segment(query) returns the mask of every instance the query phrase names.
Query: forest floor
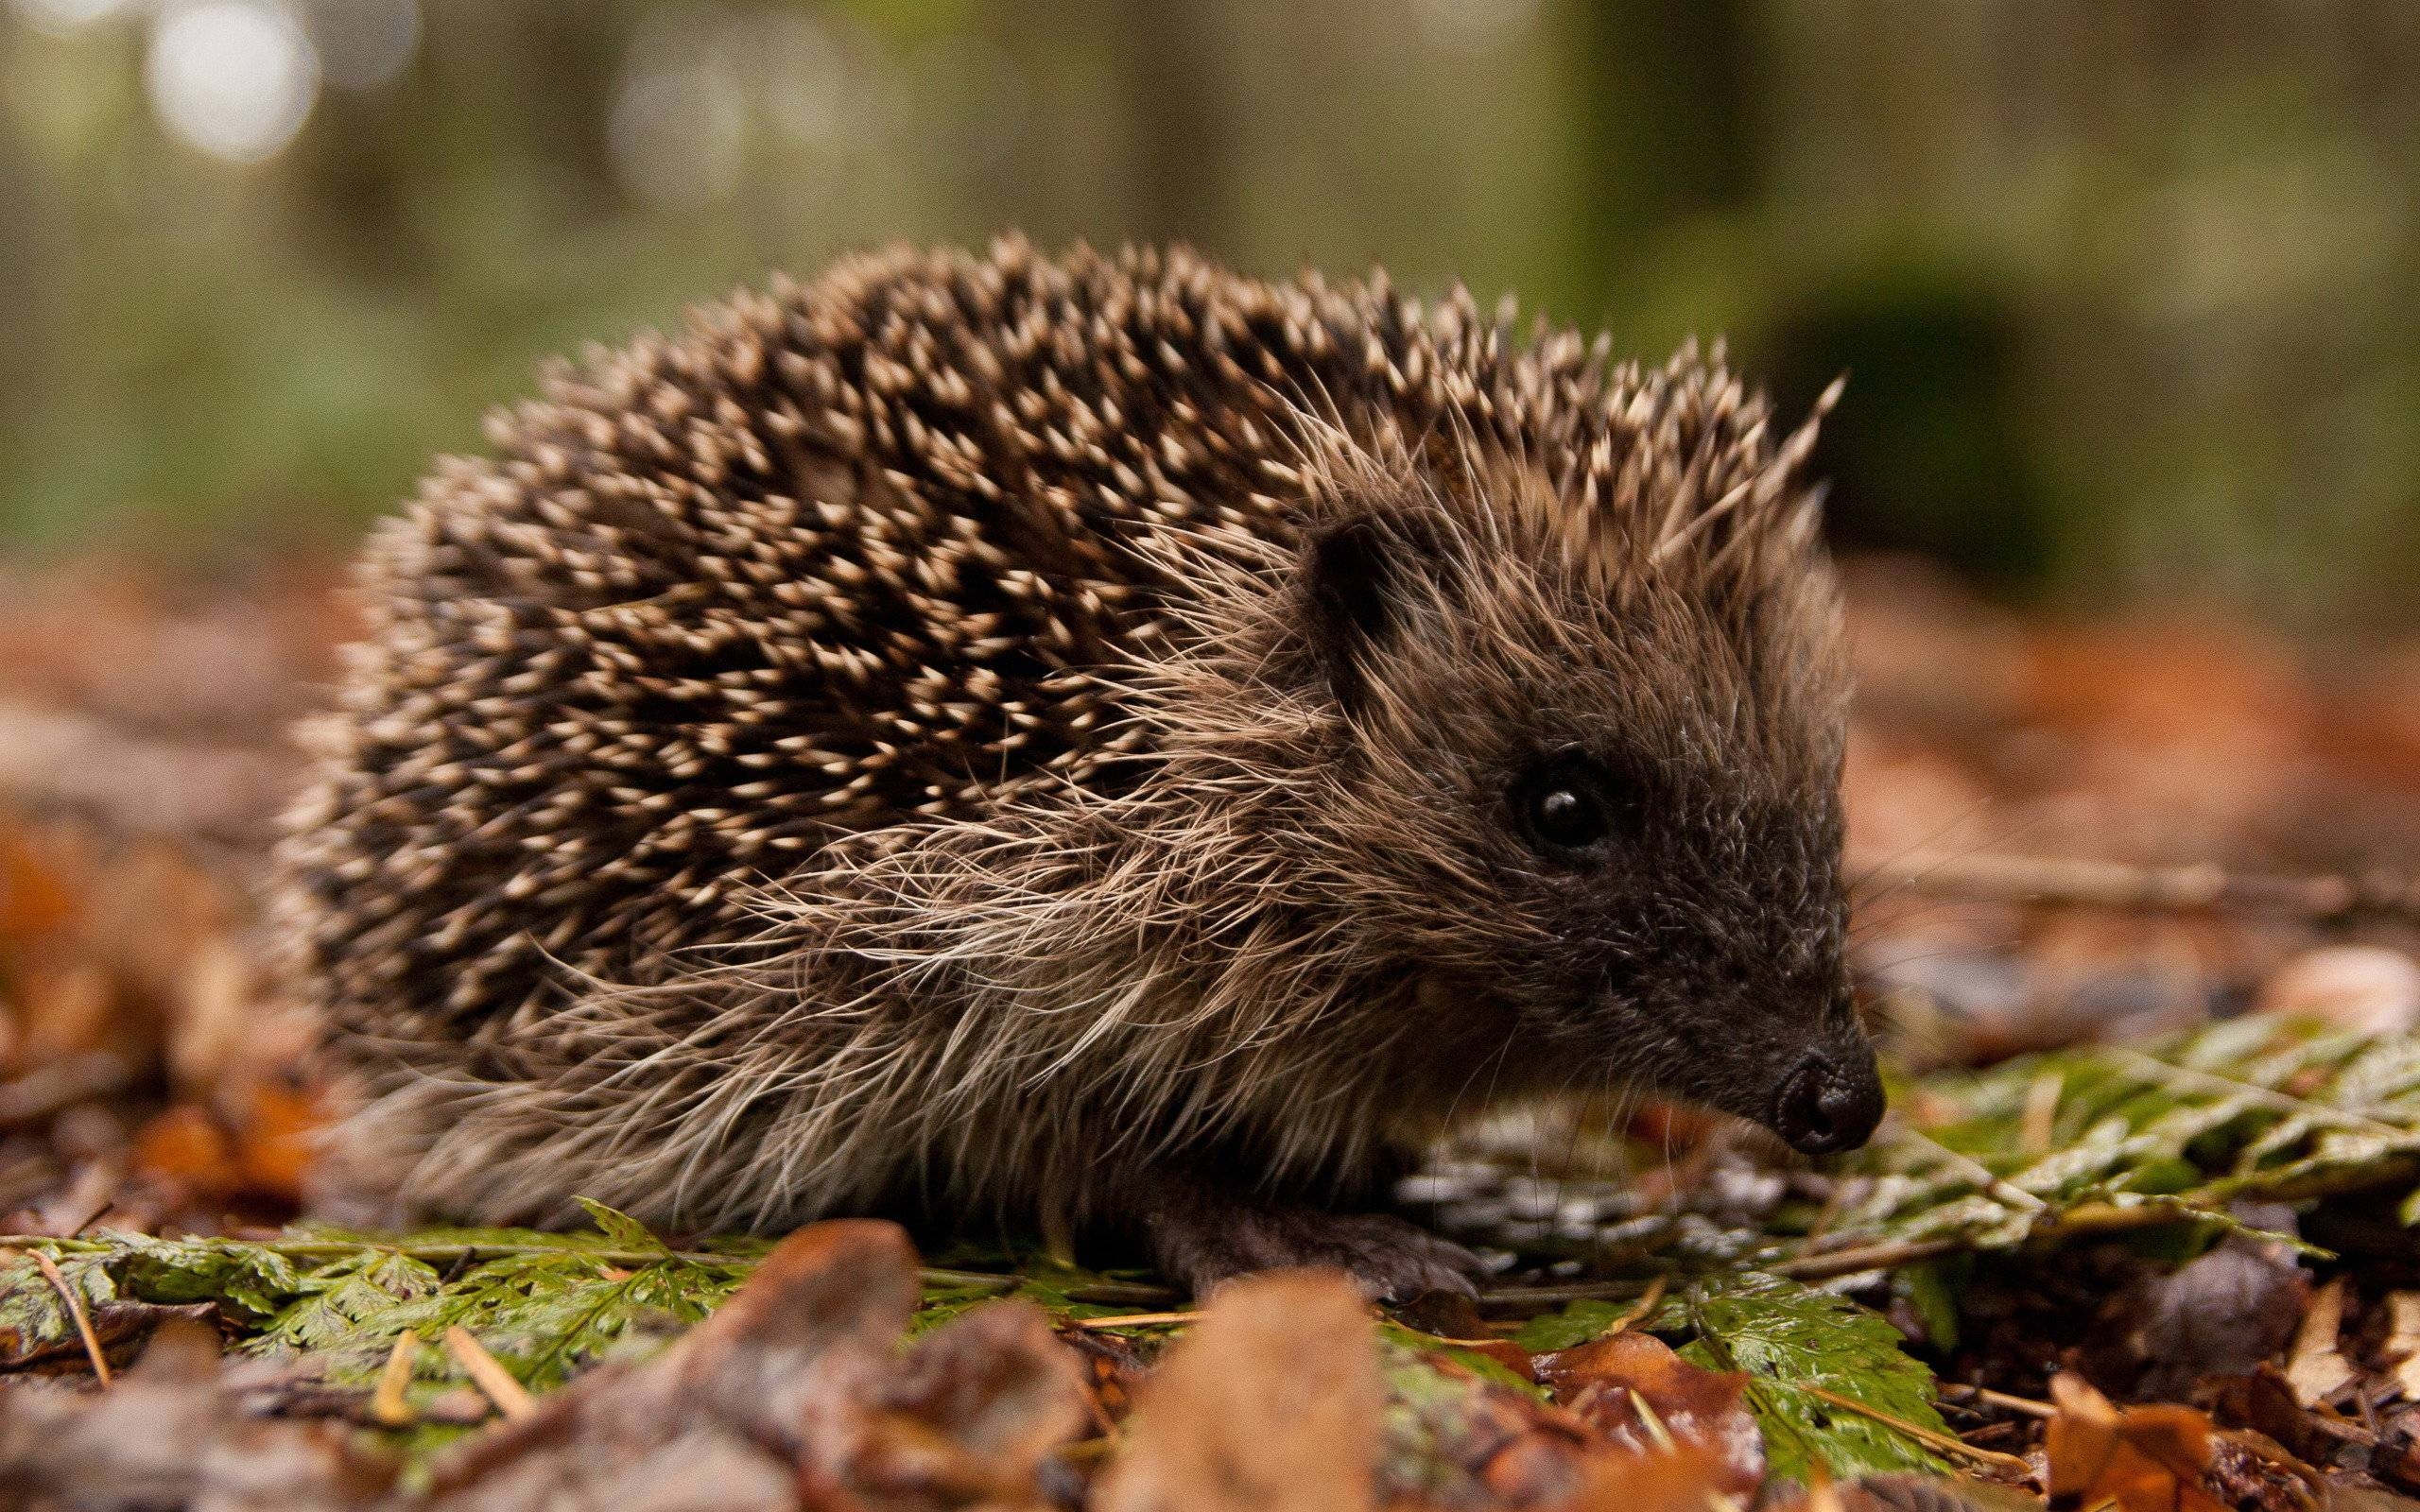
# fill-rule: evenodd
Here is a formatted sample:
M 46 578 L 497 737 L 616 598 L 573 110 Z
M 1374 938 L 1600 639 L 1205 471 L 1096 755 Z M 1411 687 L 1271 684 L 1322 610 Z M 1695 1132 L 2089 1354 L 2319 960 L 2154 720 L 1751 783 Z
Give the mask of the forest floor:
M 1893 1113 L 1870 1151 L 1813 1163 L 1731 1122 L 1653 1104 L 1613 1125 L 1583 1108 L 1471 1130 L 1405 1191 L 1407 1204 L 1497 1261 L 1483 1295 L 1375 1312 L 1339 1281 L 1303 1274 L 1237 1284 L 1199 1313 L 1143 1273 L 1098 1273 L 997 1240 L 919 1257 L 889 1225 L 833 1222 L 774 1243 L 655 1232 L 600 1207 L 593 1231 L 352 1233 L 309 1223 L 303 1203 L 323 1098 L 304 1067 L 313 1026 L 268 989 L 256 954 L 254 891 L 272 817 L 295 768 L 285 731 L 318 697 L 350 622 L 331 572 L 302 564 L 205 585 L 100 560 L 0 572 L 0 1507 L 1245 1508 L 1995 1509 L 2035 1503 L 2135 1512 L 2401 1505 L 2420 1483 L 2420 644 L 2318 653 L 2206 620 L 2046 621 L 1992 610 L 1905 561 L 1860 562 L 1852 573 L 1860 692 L 1848 779 L 1858 967 L 1894 1075 Z

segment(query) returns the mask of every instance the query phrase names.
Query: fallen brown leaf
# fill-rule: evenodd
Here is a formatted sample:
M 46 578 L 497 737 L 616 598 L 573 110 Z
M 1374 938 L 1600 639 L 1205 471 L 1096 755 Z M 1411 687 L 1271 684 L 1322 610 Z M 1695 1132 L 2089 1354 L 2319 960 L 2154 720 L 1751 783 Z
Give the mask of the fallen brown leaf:
M 2420 1025 L 2420 964 L 2404 953 L 2380 946 L 2342 944 L 2318 947 L 2298 956 L 2270 977 L 2261 989 L 2259 1009 L 2283 1016 L 2318 1019 L 2355 1032 L 2375 1035 L 2406 1035 Z
M 308 1181 L 323 1115 L 319 1100 L 309 1091 L 265 1081 L 252 1087 L 237 1133 L 235 1159 L 246 1191 L 297 1204 L 301 1203 Z
M 1046 1457 L 1079 1435 L 1090 1421 L 1079 1363 L 1040 1311 L 1020 1304 L 974 1308 L 919 1342 L 881 1395 L 882 1411 L 870 1421 L 865 1443 L 850 1468 L 849 1480 L 865 1492 L 887 1496 L 899 1505 L 954 1506 L 973 1503 L 1003 1508 L 1034 1503 Z
M 2340 1276 L 2314 1293 L 2303 1316 L 2284 1371 L 2297 1400 L 2306 1407 L 2314 1405 L 2355 1378 L 2357 1371 L 2340 1350 L 2339 1338 L 2344 1321 L 2346 1282 Z
M 86 1319 L 102 1352 L 110 1359 L 129 1358 L 157 1329 L 177 1324 L 207 1324 L 216 1314 L 216 1304 L 209 1302 L 173 1305 L 114 1300 L 86 1309 Z M 46 1367 L 54 1365 L 81 1366 L 88 1354 L 79 1331 L 73 1331 L 65 1337 L 28 1342 L 16 1329 L 0 1324 L 0 1371 Z
M 2401 1398 L 2407 1401 L 2420 1401 L 2420 1292 L 2399 1291 L 2389 1294 L 2387 1300 L 2389 1324 L 2387 1335 L 2380 1345 L 2379 1354 L 2392 1365 L 2392 1378 Z
M 2051 1396 L 2058 1410 L 2048 1428 L 2048 1492 L 2054 1507 L 2089 1509 L 2112 1503 L 2121 1512 L 2227 1512 L 2204 1483 L 2213 1456 L 2213 1426 L 2203 1413 L 2182 1406 L 2158 1405 L 2119 1408 L 2071 1371 L 2050 1378 Z
M 1346 1512 L 1372 1507 L 1384 1395 L 1373 1326 L 1357 1292 L 1342 1275 L 1295 1271 L 1241 1280 L 1218 1295 L 1202 1322 L 1174 1346 L 1144 1390 L 1124 1448 L 1105 1475 L 1096 1503 L 1105 1512 Z
M 222 1196 L 237 1189 L 242 1182 L 232 1143 L 206 1110 L 187 1104 L 164 1109 L 148 1120 L 136 1131 L 133 1157 L 135 1170 L 146 1177 L 172 1182 L 187 1192 L 205 1196 Z
M 141 1361 L 106 1393 L 89 1395 L 26 1383 L 0 1390 L 0 1504 L 10 1506 L 129 1509 L 171 1508 L 216 1512 L 275 1507 L 281 1512 L 352 1512 L 379 1504 L 393 1476 L 392 1468 L 355 1451 L 348 1430 L 336 1425 L 255 1420 L 244 1415 L 220 1383 L 216 1332 L 197 1324 L 182 1323 L 164 1330 Z
M 918 1297 L 914 1252 L 895 1225 L 846 1219 L 812 1226 L 780 1244 L 730 1302 L 655 1359 L 638 1366 L 602 1366 L 536 1403 L 527 1416 L 471 1441 L 436 1469 L 431 1505 L 448 1512 L 517 1512 L 575 1487 L 599 1504 L 629 1507 L 787 1508 L 801 1504 L 906 1512 L 978 1504 L 1002 1511 L 1042 1505 L 1038 1472 L 1047 1453 L 1080 1429 L 1088 1417 L 1078 1369 L 1039 1312 L 1012 1301 L 983 1305 L 900 1354 L 897 1346 Z

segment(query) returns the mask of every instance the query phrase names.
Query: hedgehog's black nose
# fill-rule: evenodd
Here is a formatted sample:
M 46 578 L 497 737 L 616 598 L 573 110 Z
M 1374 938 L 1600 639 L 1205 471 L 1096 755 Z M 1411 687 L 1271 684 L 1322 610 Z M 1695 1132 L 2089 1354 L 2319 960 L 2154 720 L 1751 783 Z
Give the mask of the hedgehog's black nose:
M 1845 1066 L 1824 1052 L 1808 1052 L 1781 1081 L 1773 1104 L 1770 1125 L 1796 1149 L 1810 1154 L 1827 1154 L 1858 1147 L 1870 1137 L 1884 1112 L 1885 1096 L 1870 1052 L 1861 1049 L 1854 1063 Z

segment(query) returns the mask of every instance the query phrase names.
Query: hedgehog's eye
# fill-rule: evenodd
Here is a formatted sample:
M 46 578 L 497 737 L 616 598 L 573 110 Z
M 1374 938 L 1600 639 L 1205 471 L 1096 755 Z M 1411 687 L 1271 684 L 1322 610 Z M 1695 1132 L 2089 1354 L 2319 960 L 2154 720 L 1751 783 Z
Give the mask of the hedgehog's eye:
M 1567 858 L 1585 856 L 1606 839 L 1611 829 L 1609 779 L 1601 765 L 1582 756 L 1567 754 L 1551 758 L 1532 768 L 1516 785 L 1512 795 L 1514 810 L 1523 832 L 1532 844 L 1545 852 Z

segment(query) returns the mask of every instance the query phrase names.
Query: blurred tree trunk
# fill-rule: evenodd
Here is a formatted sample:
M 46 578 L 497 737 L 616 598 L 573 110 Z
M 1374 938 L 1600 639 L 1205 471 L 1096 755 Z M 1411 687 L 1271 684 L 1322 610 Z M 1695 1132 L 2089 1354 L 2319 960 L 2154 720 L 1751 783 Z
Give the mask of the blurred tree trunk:
M 1653 231 L 1675 221 L 1749 204 L 1761 189 L 1763 120 L 1758 108 L 1770 94 L 1754 0 L 1563 0 L 1560 17 L 1573 124 L 1572 221 L 1575 311 L 1611 311 L 1629 290 L 1636 249 Z
M 1215 0 L 1160 0 L 1150 4 L 1119 3 L 1109 7 L 1109 40 L 1128 129 L 1129 204 L 1136 235 L 1156 241 L 1180 240 L 1219 247 L 1233 225 L 1233 129 L 1226 108 L 1233 96 L 1219 64 L 1226 54 L 1224 20 Z
M 295 205 L 296 237 L 332 265 L 393 285 L 417 282 L 440 260 L 416 196 L 424 198 L 463 160 L 508 143 L 524 154 L 531 180 L 548 185 L 547 208 L 574 215 L 604 213 L 621 193 L 613 173 L 606 125 L 632 16 L 619 4 L 560 6 L 545 0 L 481 0 L 477 13 L 432 14 L 420 53 L 397 78 L 363 95 L 328 89 L 280 170 Z
M 8 208 L 0 216 L 0 311 L 9 312 L 0 322 L 0 370 L 21 375 L 52 372 L 51 365 L 41 360 L 54 330 L 61 288 L 55 198 L 29 160 L 13 112 L 0 112 L 0 205 Z M 9 457 L 28 429 L 47 386 L 38 381 L 9 383 L 0 393 L 0 458 Z M 13 82 L 23 62 L 13 53 L 19 42 L 11 25 L 0 17 L 0 81 Z
M 493 83 L 503 89 L 515 119 L 515 135 L 533 143 L 546 161 L 569 171 L 568 203 L 606 212 L 620 198 L 607 130 L 625 50 L 638 15 L 625 3 L 565 5 L 554 0 L 525 0 L 507 8 L 510 38 Z
M 370 99 L 325 92 L 282 168 L 296 202 L 297 235 L 337 266 L 394 284 L 424 278 L 435 257 L 411 218 L 408 196 L 425 146 L 412 105 L 389 89 Z
M 606 131 L 625 50 L 643 9 L 628 0 L 589 0 L 573 6 L 551 0 L 431 0 L 420 57 L 399 85 L 439 104 L 406 146 L 424 177 L 473 159 L 505 153 L 558 180 L 562 210 L 609 214 L 621 198 Z

